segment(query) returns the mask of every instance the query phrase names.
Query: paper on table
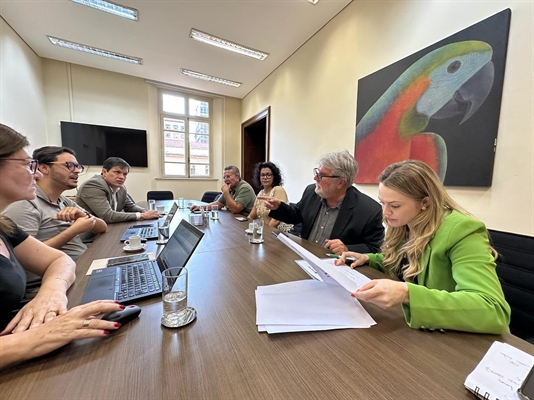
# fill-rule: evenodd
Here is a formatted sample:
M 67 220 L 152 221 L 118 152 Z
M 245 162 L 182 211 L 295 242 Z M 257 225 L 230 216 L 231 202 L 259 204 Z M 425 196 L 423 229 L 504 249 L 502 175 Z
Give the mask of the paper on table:
M 96 269 L 106 268 L 107 266 L 107 262 L 109 259 L 116 258 L 120 258 L 118 257 L 111 257 L 109 258 L 97 259 L 92 262 L 86 274 L 87 275 L 91 275 L 92 271 Z M 155 259 L 155 254 L 151 252 L 148 252 L 149 260 L 151 260 Z
M 315 280 L 305 280 L 260 287 L 256 290 L 257 316 L 256 325 L 286 325 L 293 326 L 297 325 L 312 326 L 318 325 L 327 326 L 352 327 L 368 327 L 376 323 L 360 304 L 348 295 L 342 287 L 330 285 Z
M 350 292 L 354 292 L 370 280 L 362 274 L 357 271 L 352 269 L 348 266 L 335 266 L 333 260 L 329 259 L 326 261 L 319 258 L 293 241 L 283 234 L 279 234 L 277 238 L 280 240 L 294 251 L 310 264 L 313 269 L 319 274 L 325 283 L 340 285 Z
M 295 260 L 295 261 L 308 275 L 314 279 L 319 281 L 323 281 L 321 277 L 314 268 L 310 266 L 310 265 L 307 261 L 303 260 Z
M 534 357 L 510 345 L 496 341 L 492 345 L 477 366 L 474 371 L 469 374 L 464 383 L 465 387 L 482 398 L 490 400 L 497 399 L 518 399 L 517 390 L 534 364 Z

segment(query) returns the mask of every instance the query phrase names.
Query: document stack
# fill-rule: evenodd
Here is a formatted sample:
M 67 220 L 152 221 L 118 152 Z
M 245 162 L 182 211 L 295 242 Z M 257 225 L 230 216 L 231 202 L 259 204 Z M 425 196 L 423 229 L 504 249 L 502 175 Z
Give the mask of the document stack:
M 356 299 L 349 295 L 370 280 L 366 277 L 346 266 L 338 267 L 331 262 L 321 260 L 285 236 L 281 234 L 277 237 L 292 249 L 304 259 L 299 265 L 307 264 L 308 272 L 313 270 L 317 274 L 309 274 L 317 280 L 305 280 L 258 287 L 255 293 L 256 297 L 257 315 L 256 322 L 260 332 L 276 333 L 306 331 L 314 331 L 353 328 L 368 328 L 376 323 Z

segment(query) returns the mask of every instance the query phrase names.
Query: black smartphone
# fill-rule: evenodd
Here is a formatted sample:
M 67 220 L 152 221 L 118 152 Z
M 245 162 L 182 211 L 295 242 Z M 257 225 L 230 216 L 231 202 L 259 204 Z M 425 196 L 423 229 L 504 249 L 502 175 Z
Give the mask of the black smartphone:
M 107 265 L 108 267 L 132 262 L 137 262 L 147 260 L 149 259 L 149 255 L 145 253 L 141 254 L 128 256 L 113 258 L 108 260 Z
M 518 392 L 519 397 L 523 400 L 534 400 L 534 366 L 533 366 L 522 383 L 520 387 L 517 392 Z

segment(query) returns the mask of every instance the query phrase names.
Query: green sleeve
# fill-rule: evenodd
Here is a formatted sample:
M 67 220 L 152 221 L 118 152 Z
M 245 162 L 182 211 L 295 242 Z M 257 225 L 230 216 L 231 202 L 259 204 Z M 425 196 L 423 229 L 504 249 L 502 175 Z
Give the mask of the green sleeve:
M 372 253 L 366 254 L 369 258 L 369 265 L 372 269 L 373 268 L 382 272 L 384 272 L 383 266 L 382 265 L 383 257 L 384 257 L 382 253 L 378 253 L 374 254 Z

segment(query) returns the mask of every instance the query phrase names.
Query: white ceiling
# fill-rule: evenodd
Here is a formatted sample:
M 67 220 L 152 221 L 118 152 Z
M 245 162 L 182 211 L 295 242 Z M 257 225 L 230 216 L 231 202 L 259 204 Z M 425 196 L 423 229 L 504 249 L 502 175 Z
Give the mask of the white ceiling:
M 321 0 L 315 6 L 305 0 L 176 0 L 158 1 L 113 0 L 117 3 L 139 10 L 139 22 L 134 22 L 66 0 L 0 0 L 0 15 L 39 56 L 52 59 L 121 73 L 166 83 L 233 97 L 242 98 L 247 94 L 347 5 L 352 0 Z M 270 54 L 263 62 L 189 39 L 191 27 L 211 34 Z M 137 65 L 71 50 L 52 45 L 48 39 L 47 35 L 143 59 L 143 65 Z M 187 69 L 242 83 L 239 88 L 199 80 L 181 75 L 180 68 Z

